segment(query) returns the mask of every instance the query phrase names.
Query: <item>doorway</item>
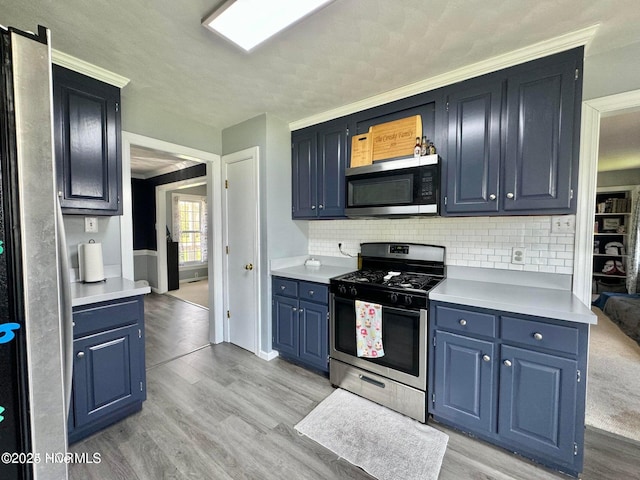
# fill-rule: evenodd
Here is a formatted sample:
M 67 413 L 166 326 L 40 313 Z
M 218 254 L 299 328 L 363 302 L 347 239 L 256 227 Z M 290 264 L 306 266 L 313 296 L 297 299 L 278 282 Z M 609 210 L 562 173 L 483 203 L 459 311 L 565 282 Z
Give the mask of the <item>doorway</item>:
M 134 279 L 133 231 L 131 178 L 131 146 L 138 146 L 167 152 L 180 158 L 194 159 L 206 163 L 207 205 L 208 219 L 211 233 L 208 237 L 207 246 L 209 252 L 207 265 L 209 274 L 209 305 L 213 306 L 208 310 L 209 326 L 209 342 L 214 343 L 219 343 L 223 341 L 224 318 L 223 313 L 223 282 L 222 267 L 223 263 L 222 248 L 222 228 L 220 156 L 191 148 L 127 132 L 122 132 L 123 214 L 120 221 L 122 272 L 124 278 Z M 157 243 L 159 261 L 166 260 L 166 238 L 163 234 L 162 241 Z M 163 284 L 166 292 L 166 283 L 159 284 L 160 289 Z M 166 282 L 166 277 L 162 280 Z

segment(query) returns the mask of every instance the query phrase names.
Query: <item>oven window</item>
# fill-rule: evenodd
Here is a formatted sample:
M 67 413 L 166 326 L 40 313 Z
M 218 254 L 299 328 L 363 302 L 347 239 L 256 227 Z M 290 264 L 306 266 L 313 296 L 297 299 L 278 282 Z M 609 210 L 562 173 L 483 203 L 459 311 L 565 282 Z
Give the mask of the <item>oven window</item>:
M 414 180 L 412 174 L 399 175 L 371 178 L 349 181 L 349 207 L 356 207 L 382 205 L 411 204 L 413 200 L 413 184 Z
M 362 359 L 415 376 L 419 376 L 420 312 L 405 310 L 383 306 L 383 320 L 382 324 L 384 356 L 376 359 Z M 356 357 L 355 301 L 335 297 L 335 348 L 339 351 Z

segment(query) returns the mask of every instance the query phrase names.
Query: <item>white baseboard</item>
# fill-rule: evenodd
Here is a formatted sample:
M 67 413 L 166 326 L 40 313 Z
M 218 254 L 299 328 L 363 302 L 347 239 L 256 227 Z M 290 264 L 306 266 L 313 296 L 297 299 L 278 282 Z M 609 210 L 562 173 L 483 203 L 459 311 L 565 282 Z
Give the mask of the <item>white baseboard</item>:
M 179 283 L 188 283 L 192 282 L 197 281 L 208 279 L 208 276 L 203 276 L 201 277 L 193 277 L 179 280 Z
M 269 352 L 260 351 L 258 355 L 261 359 L 268 361 L 270 361 L 278 357 L 279 355 L 278 351 L 272 350 L 273 351 Z

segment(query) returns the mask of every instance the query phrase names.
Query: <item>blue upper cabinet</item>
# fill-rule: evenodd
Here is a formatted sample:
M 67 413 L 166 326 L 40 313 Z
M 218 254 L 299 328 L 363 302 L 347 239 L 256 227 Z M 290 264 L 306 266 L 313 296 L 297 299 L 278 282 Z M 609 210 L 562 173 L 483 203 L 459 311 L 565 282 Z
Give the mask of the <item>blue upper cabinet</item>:
M 580 109 L 582 90 L 582 47 L 573 50 L 534 61 L 448 87 L 447 104 L 448 116 L 446 174 L 446 202 L 444 210 L 446 215 L 475 215 L 563 214 L 575 213 L 579 147 Z
M 54 132 L 58 193 L 64 214 L 122 215 L 121 190 L 121 158 L 120 89 L 53 64 L 54 118 Z
M 344 217 L 345 199 L 345 170 L 347 154 L 347 144 L 348 132 L 346 123 L 339 121 L 322 124 L 292 133 L 292 218 L 297 219 L 335 218 Z
M 446 213 L 497 212 L 499 208 L 497 199 L 499 183 L 500 163 L 500 132 L 503 83 L 493 80 L 479 79 L 466 82 L 447 97 L 448 120 L 447 163 L 447 200 Z
M 505 186 L 503 190 L 504 210 L 513 212 L 543 210 L 555 210 L 561 212 L 576 211 L 572 193 L 577 177 L 578 139 L 573 136 L 580 128 L 580 114 L 579 110 L 580 100 L 576 98 L 576 91 L 580 91 L 581 67 L 574 62 L 562 62 L 508 76 L 508 86 L 505 160 L 504 167 Z

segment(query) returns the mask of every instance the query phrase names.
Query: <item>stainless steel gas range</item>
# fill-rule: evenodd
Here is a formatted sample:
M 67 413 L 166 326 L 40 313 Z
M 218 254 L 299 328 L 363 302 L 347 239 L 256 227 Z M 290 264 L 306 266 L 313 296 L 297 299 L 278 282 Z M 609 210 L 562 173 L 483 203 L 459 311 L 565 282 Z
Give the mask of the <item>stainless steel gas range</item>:
M 331 279 L 330 286 L 330 378 L 331 384 L 355 393 L 422 422 L 426 422 L 428 292 L 445 277 L 445 247 L 410 243 L 362 243 L 361 248 L 362 265 L 359 270 Z

